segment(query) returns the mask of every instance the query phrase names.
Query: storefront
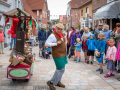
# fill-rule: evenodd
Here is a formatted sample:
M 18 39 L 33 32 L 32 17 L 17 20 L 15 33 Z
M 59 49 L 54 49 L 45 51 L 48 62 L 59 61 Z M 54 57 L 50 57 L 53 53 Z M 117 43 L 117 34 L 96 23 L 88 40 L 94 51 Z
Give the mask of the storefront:
M 96 13 L 94 13 L 94 23 L 96 26 L 96 22 L 98 19 L 101 24 L 100 20 L 101 22 L 101 19 L 103 24 L 104 22 L 109 25 L 110 25 L 110 30 L 113 30 L 115 28 L 115 24 L 118 22 L 120 22 L 120 1 L 115 1 L 113 2 L 112 2 L 104 6 L 103 6 L 96 11 Z

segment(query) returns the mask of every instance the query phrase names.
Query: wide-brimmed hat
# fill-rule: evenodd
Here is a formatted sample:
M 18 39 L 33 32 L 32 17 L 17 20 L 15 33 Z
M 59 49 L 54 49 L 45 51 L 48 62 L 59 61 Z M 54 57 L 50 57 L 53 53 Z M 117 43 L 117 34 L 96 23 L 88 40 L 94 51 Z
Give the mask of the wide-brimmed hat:
M 61 29 L 64 29 L 64 25 L 60 23 L 56 24 L 56 28 L 57 27 Z

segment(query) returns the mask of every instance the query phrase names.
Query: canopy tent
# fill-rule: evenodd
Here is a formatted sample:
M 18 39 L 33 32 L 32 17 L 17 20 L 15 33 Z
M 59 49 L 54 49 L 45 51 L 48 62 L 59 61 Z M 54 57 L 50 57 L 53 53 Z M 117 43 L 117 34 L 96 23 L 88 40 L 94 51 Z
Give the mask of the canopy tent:
M 3 14 L 3 15 L 7 17 L 18 18 L 23 18 L 21 17 L 25 18 L 23 17 L 27 18 L 30 18 L 36 21 L 36 19 L 26 12 L 18 8 L 16 8 L 14 9 L 9 11 Z M 19 14 L 18 16 L 19 12 L 21 12 L 20 15 Z
M 118 18 L 118 16 L 120 13 L 120 0 L 118 1 L 116 1 L 108 4 L 104 6 L 103 6 L 96 11 L 96 13 L 94 13 L 94 19 L 96 20 L 105 19 Z

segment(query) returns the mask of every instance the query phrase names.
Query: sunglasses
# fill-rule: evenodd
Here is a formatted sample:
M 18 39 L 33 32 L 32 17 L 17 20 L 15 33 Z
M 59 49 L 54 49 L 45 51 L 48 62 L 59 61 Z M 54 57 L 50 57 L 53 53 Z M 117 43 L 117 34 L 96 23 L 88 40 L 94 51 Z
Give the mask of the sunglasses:
M 116 26 L 116 27 L 120 27 L 120 26 Z

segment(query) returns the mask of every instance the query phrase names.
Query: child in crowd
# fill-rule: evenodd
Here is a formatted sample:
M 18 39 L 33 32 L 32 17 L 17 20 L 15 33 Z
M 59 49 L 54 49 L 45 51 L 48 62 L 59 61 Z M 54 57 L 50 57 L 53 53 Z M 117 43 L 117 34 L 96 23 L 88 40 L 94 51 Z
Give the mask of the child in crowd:
M 89 64 L 89 56 L 91 56 L 91 64 L 93 64 L 94 53 L 96 46 L 96 42 L 94 38 L 95 38 L 94 34 L 91 34 L 90 37 L 90 39 L 88 39 L 87 44 L 88 48 L 88 52 L 87 53 L 88 57 L 87 64 Z
M 46 46 L 43 51 L 43 56 L 46 60 L 47 59 L 47 55 L 50 60 L 50 55 L 49 54 L 51 53 L 51 49 Z
M 77 43 L 77 45 L 75 42 L 75 62 L 77 62 L 77 55 L 79 58 L 78 62 L 80 62 L 81 54 L 80 56 L 81 51 L 81 47 L 82 45 L 80 41 L 80 38 L 78 38 L 76 39 Z
M 83 36 L 82 47 L 82 49 L 84 53 L 85 62 L 87 62 L 88 56 L 87 57 L 88 46 L 86 45 L 87 43 L 87 37 L 85 36 Z
M 4 46 L 5 36 L 6 38 L 4 31 L 3 33 L 3 28 L 0 24 L 0 55 L 1 53 L 4 54 Z
M 117 48 L 113 45 L 115 45 L 115 40 L 113 39 L 108 40 L 110 41 L 110 46 L 108 48 L 106 58 L 108 62 L 107 64 L 107 68 L 109 71 L 107 75 L 103 77 L 105 77 L 106 78 L 111 76 L 115 76 L 114 72 L 115 70 L 115 66 L 116 56 Z
M 102 67 L 104 53 L 105 48 L 106 44 L 106 41 L 103 39 L 105 39 L 105 35 L 102 33 L 101 32 L 98 36 L 99 40 L 97 40 L 97 46 L 96 47 L 98 50 L 99 51 L 98 54 L 100 57 L 101 58 L 97 58 L 98 62 L 99 62 L 100 68 L 95 71 L 100 71 L 100 74 L 104 73 L 103 72 L 103 65 Z

